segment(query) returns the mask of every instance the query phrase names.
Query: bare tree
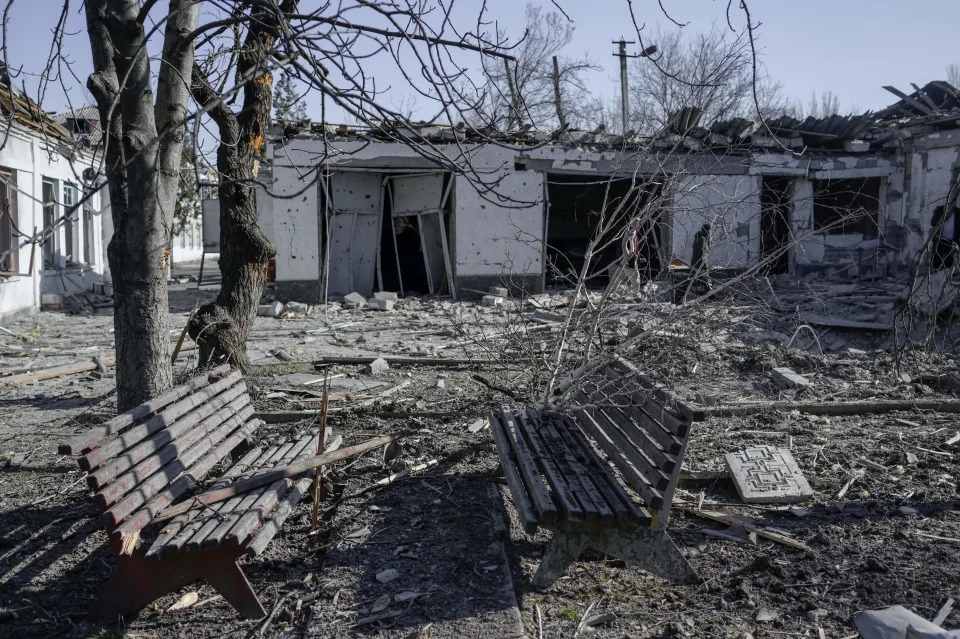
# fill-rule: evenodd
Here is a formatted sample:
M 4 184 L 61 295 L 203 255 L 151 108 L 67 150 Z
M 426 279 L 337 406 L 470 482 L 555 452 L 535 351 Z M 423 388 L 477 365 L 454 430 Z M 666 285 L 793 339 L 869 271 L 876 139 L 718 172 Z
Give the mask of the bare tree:
M 824 118 L 832 115 L 839 114 L 841 109 L 839 97 L 830 90 L 826 90 L 819 94 L 816 91 L 812 92 L 810 99 L 805 106 L 798 101 L 796 102 L 791 110 L 794 117 L 801 118 L 807 117 Z
M 575 25 L 557 11 L 545 11 L 540 6 L 526 4 L 526 29 L 522 39 L 512 51 L 516 56 L 516 61 L 485 58 L 483 67 L 487 82 L 485 93 L 476 113 L 484 125 L 490 124 L 502 129 L 510 129 L 528 123 L 539 128 L 552 128 L 567 124 L 575 127 L 586 120 L 587 89 L 584 80 L 584 73 L 597 67 L 587 59 L 562 57 L 560 53 L 572 42 Z
M 948 83 L 955 87 L 960 87 L 960 64 L 952 63 L 946 67 L 946 79 Z
M 194 48 L 189 36 L 198 26 L 199 0 L 171 0 L 165 30 L 155 100 L 148 51 L 148 36 L 144 30 L 145 13 L 154 2 L 143 8 L 138 0 L 88 0 L 85 4 L 87 27 L 95 70 L 86 84 L 98 103 L 104 136 L 105 172 L 108 179 L 114 230 L 107 252 L 113 277 L 118 406 L 120 412 L 137 405 L 167 389 L 172 381 L 167 307 L 166 268 L 169 257 L 169 241 L 179 188 L 180 166 Z
M 765 118 L 780 114 L 786 105 L 780 85 L 763 74 L 754 79 L 754 55 L 746 32 L 736 33 L 714 27 L 709 32 L 688 36 L 680 29 L 658 31 L 645 39 L 657 45 L 660 53 L 650 58 L 639 58 L 634 62 L 630 79 L 631 124 L 639 132 L 653 132 L 667 124 L 671 116 L 684 107 L 694 107 L 701 112 L 700 122 L 707 125 L 736 117 L 755 118 L 757 111 L 752 92 L 755 84 L 761 117 Z

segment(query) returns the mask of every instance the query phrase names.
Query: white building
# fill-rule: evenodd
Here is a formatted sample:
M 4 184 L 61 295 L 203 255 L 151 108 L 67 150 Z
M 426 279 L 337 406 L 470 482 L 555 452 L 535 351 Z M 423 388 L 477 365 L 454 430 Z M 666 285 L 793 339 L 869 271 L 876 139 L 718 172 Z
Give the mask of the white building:
M 703 127 L 688 113 L 656 136 L 640 139 L 581 132 L 547 133 L 505 133 L 492 140 L 462 128 L 426 126 L 415 132 L 286 127 L 272 148 L 273 237 L 278 249 L 275 276 L 280 297 L 311 302 L 355 291 L 393 290 L 468 296 L 495 284 L 537 293 L 549 282 L 553 264 L 576 264 L 610 200 L 637 208 L 636 181 L 663 187 L 659 216 L 643 240 L 657 271 L 676 261 L 691 263 L 696 233 L 710 231 L 709 267 L 734 271 L 757 269 L 800 276 L 817 271 L 841 271 L 853 277 L 883 277 L 915 268 L 918 260 L 930 260 L 927 244 L 960 245 L 959 207 L 948 199 L 960 170 L 960 93 L 947 83 L 933 82 L 880 113 L 804 120 L 784 117 L 760 124 L 740 119 Z M 427 140 L 419 150 L 394 140 L 420 135 Z M 945 205 L 952 206 L 939 234 L 933 229 L 938 207 L 942 218 Z M 319 179 L 318 158 L 328 157 L 325 179 Z M 481 182 L 492 186 L 482 193 L 476 186 Z
M 89 183 L 97 162 L 92 148 L 20 94 L 11 95 L 6 86 L 0 84 L 0 213 L 0 320 L 34 312 L 40 308 L 41 293 L 74 294 L 91 289 L 93 284 L 101 279 L 105 264 L 105 245 L 102 233 L 102 218 L 109 205 L 107 191 Z M 45 233 L 42 242 L 32 243 L 30 239 L 36 231 Z

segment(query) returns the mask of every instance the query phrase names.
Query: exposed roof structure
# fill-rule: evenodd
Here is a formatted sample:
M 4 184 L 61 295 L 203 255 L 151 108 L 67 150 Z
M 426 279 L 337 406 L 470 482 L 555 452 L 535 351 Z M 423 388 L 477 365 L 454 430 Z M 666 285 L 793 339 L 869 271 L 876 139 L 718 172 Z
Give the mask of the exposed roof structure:
M 493 142 L 512 145 L 558 145 L 601 149 L 657 150 L 674 149 L 685 152 L 716 152 L 735 153 L 761 149 L 799 150 L 806 149 L 829 153 L 833 152 L 858 153 L 880 148 L 896 136 L 898 130 L 916 126 L 955 127 L 960 119 L 960 91 L 944 81 L 934 81 L 921 88 L 915 85 L 913 94 L 906 94 L 892 87 L 885 87 L 900 98 L 898 102 L 878 112 L 859 115 L 832 115 L 822 118 L 809 117 L 801 119 L 786 115 L 760 122 L 743 118 L 715 122 L 708 126 L 700 125 L 701 113 L 697 107 L 685 107 L 672 116 L 666 126 L 654 134 L 638 135 L 631 131 L 624 135 L 604 133 L 604 126 L 590 132 L 577 130 L 541 131 L 528 127 L 513 131 L 500 131 L 492 128 L 474 129 L 461 123 L 455 127 L 423 122 L 412 126 L 408 123 L 385 123 L 376 127 L 362 127 L 316 123 L 307 120 L 298 122 L 282 121 L 277 124 L 284 137 L 316 137 L 325 134 L 332 139 L 357 139 L 372 142 L 395 142 L 424 139 L 436 144 Z
M 11 90 L 8 84 L 0 82 L 0 114 L 6 119 L 13 117 L 14 121 L 45 136 L 70 145 L 74 141 L 72 134 L 38 105 L 20 92 L 15 89 Z

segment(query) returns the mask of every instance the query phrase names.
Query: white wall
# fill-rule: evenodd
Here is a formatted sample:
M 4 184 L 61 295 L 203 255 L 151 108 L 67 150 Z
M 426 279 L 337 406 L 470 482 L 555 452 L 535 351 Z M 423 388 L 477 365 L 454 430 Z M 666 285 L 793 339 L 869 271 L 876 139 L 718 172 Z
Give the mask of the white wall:
M 299 167 L 290 165 L 285 166 L 275 163 L 273 169 L 273 190 L 277 195 L 272 207 L 273 213 L 273 237 L 277 250 L 277 281 L 320 281 L 320 221 L 322 213 L 318 209 L 318 188 L 315 171 L 305 174 Z
M 543 174 L 536 171 L 518 171 L 506 174 L 496 186 L 496 191 L 482 193 L 468 177 L 457 176 L 455 186 L 454 214 L 455 276 L 495 275 L 541 275 L 543 268 L 543 225 L 544 221 L 543 188 Z
M 672 218 L 669 222 L 672 240 L 673 256 L 689 264 L 692 260 L 694 237 L 704 224 L 711 225 L 711 249 L 708 260 L 709 266 L 723 268 L 746 268 L 757 261 L 760 251 L 760 177 L 752 175 L 697 175 L 680 180 L 675 197 Z
M 63 223 L 52 233 L 57 265 L 65 270 L 64 278 L 57 269 L 44 269 L 41 245 L 37 245 L 31 262 L 31 244 L 19 247 L 17 258 L 17 271 L 23 275 L 0 279 L 0 318 L 34 310 L 39 307 L 40 291 L 64 293 L 64 282 L 67 291 L 88 290 L 94 282 L 101 278 L 105 261 L 100 208 L 107 198 L 105 189 L 92 195 L 93 217 L 91 264 L 84 264 L 86 236 L 84 231 L 82 211 L 78 210 L 72 247 L 66 247 L 66 233 Z M 72 161 L 30 130 L 15 125 L 11 130 L 5 146 L 0 152 L 0 166 L 17 170 L 17 227 L 26 235 L 43 228 L 42 185 L 44 177 L 56 180 L 57 217 L 63 214 L 64 185 L 69 182 L 77 186 L 79 196 L 83 195 L 82 170 L 95 164 L 93 158 L 87 154 L 79 155 Z M 68 265 L 65 256 L 69 253 L 76 258 L 76 264 Z
M 203 254 L 203 242 L 202 219 L 198 217 L 187 222 L 181 231 L 174 236 L 172 241 L 171 258 L 174 264 L 200 261 Z

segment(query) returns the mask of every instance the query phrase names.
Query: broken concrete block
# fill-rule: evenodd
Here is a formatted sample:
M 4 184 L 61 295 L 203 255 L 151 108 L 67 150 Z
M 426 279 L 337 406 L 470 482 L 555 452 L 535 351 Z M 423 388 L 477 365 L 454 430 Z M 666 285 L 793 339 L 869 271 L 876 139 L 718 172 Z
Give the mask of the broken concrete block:
M 371 374 L 378 374 L 383 372 L 389 369 L 390 367 L 388 362 L 382 358 L 378 358 L 367 365 L 367 372 Z
M 488 294 L 499 297 L 506 297 L 510 294 L 507 288 L 491 286 L 488 289 Z
M 393 300 L 385 299 L 369 299 L 366 303 L 368 308 L 375 310 L 386 311 L 390 311 L 394 310 L 395 303 Z
M 795 372 L 791 369 L 786 367 L 778 367 L 771 370 L 771 376 L 774 382 L 784 388 L 804 388 L 810 386 L 810 381 Z
M 502 306 L 504 302 L 504 298 L 499 296 L 491 295 L 484 295 L 481 300 L 481 306 L 488 307 Z
M 344 296 L 344 305 L 346 308 L 357 309 L 366 307 L 367 303 L 366 298 L 358 293 L 354 292 Z
M 278 301 L 273 302 L 273 303 L 265 305 L 259 305 L 257 311 L 257 316 L 274 317 L 279 317 L 284 308 L 284 305 Z
M 854 623 L 862 639 L 902 639 L 906 637 L 949 637 L 950 635 L 939 626 L 901 606 L 892 606 L 884 609 L 859 612 L 854 617 Z
M 396 292 L 380 291 L 382 292 L 374 292 L 374 299 L 379 300 L 384 300 L 397 302 L 399 298 Z
M 286 303 L 283 307 L 283 311 L 292 313 L 301 314 L 306 314 L 310 311 L 308 305 L 299 302 L 291 301 Z
M 749 448 L 725 455 L 726 464 L 738 492 L 745 503 L 772 503 L 783 504 L 794 503 L 806 500 L 813 496 L 813 492 L 789 451 L 775 447 L 766 445 Z

